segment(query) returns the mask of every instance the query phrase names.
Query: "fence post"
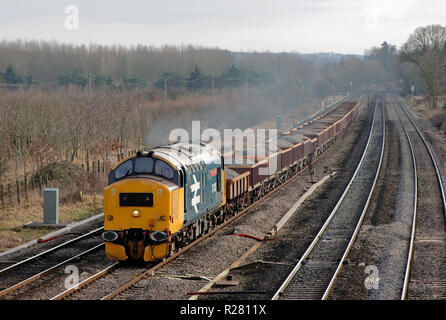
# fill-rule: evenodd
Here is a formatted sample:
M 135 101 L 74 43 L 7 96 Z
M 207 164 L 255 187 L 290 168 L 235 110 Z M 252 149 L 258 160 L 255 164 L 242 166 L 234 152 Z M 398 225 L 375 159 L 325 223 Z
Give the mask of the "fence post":
M 97 167 L 98 177 L 100 174 L 100 161 L 98 158 L 97 163 Z
M 94 176 L 95 174 L 95 162 L 93 159 L 92 164 L 92 172 Z
M 87 150 L 86 155 L 86 160 L 87 172 L 89 172 L 89 153 Z
M 9 201 L 10 205 L 14 204 L 12 202 L 12 198 L 11 185 L 12 184 L 8 183 L 8 193 Z
M 28 195 L 28 185 L 27 178 L 25 175 L 24 180 L 25 194 L 25 198 L 27 202 L 29 200 Z
M 0 186 L 0 196 L 2 207 L 4 207 L 5 206 L 4 201 L 4 187 L 2 183 Z
M 40 194 L 42 193 L 42 185 L 43 183 L 42 181 L 43 177 L 42 179 L 42 174 L 39 174 L 38 181 L 38 183 Z
M 19 183 L 18 179 L 16 179 L 16 183 L 17 195 L 17 199 L 19 206 L 21 203 L 20 198 L 20 194 Z

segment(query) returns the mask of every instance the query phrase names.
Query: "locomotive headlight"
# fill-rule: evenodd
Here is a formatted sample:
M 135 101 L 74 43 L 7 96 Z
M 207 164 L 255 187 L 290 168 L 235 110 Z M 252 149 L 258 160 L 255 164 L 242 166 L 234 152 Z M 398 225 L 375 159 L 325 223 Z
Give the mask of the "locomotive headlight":
M 112 221 L 113 220 L 113 216 L 111 215 L 107 215 L 107 219 L 108 221 Z
M 133 212 L 133 216 L 135 217 L 139 217 L 140 215 L 140 214 L 138 210 L 136 210 Z

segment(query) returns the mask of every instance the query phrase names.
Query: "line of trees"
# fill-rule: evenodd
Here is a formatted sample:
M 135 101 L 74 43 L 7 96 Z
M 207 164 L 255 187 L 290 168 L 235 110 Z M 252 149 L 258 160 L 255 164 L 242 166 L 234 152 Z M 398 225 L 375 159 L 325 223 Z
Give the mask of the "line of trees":
M 215 128 L 224 123 L 237 127 L 252 126 L 282 109 L 299 109 L 311 100 L 350 91 L 366 90 L 371 83 L 397 84 L 404 94 L 410 93 L 410 86 L 416 83 L 418 93 L 426 92 L 431 98 L 432 107 L 437 107 L 437 98 L 444 90 L 446 70 L 446 28 L 439 26 L 417 28 L 400 49 L 386 42 L 366 50 L 364 57 L 344 56 L 338 60 L 319 61 L 307 59 L 296 53 L 233 53 L 225 50 L 187 46 L 158 48 L 139 46 L 131 48 L 97 46 L 74 46 L 49 42 L 22 41 L 0 42 L 0 178 L 13 184 L 51 163 L 65 161 L 89 164 L 98 160 L 110 165 L 132 150 L 157 143 L 159 138 L 165 137 L 169 125 L 183 126 L 192 119 L 212 121 Z
M 57 86 L 75 85 L 84 88 L 160 88 L 186 89 L 190 91 L 232 88 L 243 86 L 263 86 L 273 88 L 289 88 L 293 91 L 305 91 L 303 95 L 318 96 L 346 90 L 347 83 L 353 81 L 360 86 L 369 81 L 381 82 L 380 69 L 365 76 L 361 72 L 364 68 L 371 71 L 376 70 L 372 61 L 366 61 L 357 57 L 345 57 L 341 63 L 333 62 L 320 67 L 296 53 L 278 53 L 260 52 L 237 53 L 219 49 L 188 46 L 167 46 L 159 48 L 140 46 L 128 48 L 116 46 L 76 46 L 52 42 L 22 41 L 0 41 L 0 70 L 6 70 L 0 80 L 5 84 L 27 87 L 37 87 L 53 89 Z
M 443 93 L 445 89 L 446 73 L 446 27 L 439 25 L 431 25 L 423 27 L 419 27 L 410 35 L 408 39 L 403 45 L 400 51 L 400 58 L 402 62 L 408 62 L 414 65 L 419 73 L 425 81 L 430 102 L 432 108 L 437 108 L 438 102 L 438 96 Z

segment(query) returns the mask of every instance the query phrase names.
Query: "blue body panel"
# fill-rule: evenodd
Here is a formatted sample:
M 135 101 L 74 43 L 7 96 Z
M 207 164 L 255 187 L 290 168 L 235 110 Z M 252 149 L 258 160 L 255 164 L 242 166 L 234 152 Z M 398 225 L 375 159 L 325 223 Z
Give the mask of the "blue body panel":
M 212 163 L 206 164 L 202 162 L 198 164 L 191 165 L 184 169 L 186 174 L 184 189 L 185 208 L 184 223 L 186 225 L 190 224 L 196 219 L 206 215 L 206 213 L 214 210 L 220 206 L 222 201 L 222 169 L 220 164 Z

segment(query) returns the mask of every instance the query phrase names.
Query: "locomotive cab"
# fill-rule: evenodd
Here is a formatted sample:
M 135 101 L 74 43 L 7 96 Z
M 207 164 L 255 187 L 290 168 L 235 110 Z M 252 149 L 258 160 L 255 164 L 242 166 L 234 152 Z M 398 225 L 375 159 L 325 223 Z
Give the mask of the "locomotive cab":
M 219 153 L 211 146 L 200 144 L 176 143 L 176 144 L 158 147 L 146 152 L 139 152 L 134 156 L 124 160 L 109 172 L 109 184 L 104 190 L 104 232 L 102 236 L 106 243 L 106 254 L 110 259 L 125 260 L 129 258 L 137 260 L 154 261 L 162 259 L 169 255 L 174 248 L 175 243 L 182 243 L 205 232 L 211 215 L 225 205 L 225 174 Z
M 172 234 L 177 232 L 181 228 L 184 218 L 183 173 L 165 160 L 149 154 L 139 152 L 136 156 L 125 160 L 109 173 L 109 184 L 104 191 L 104 229 L 103 238 L 106 242 L 106 253 L 109 258 L 115 260 L 125 260 L 129 257 L 136 260 L 142 258 L 146 261 L 160 260 L 170 254 L 170 239 Z

